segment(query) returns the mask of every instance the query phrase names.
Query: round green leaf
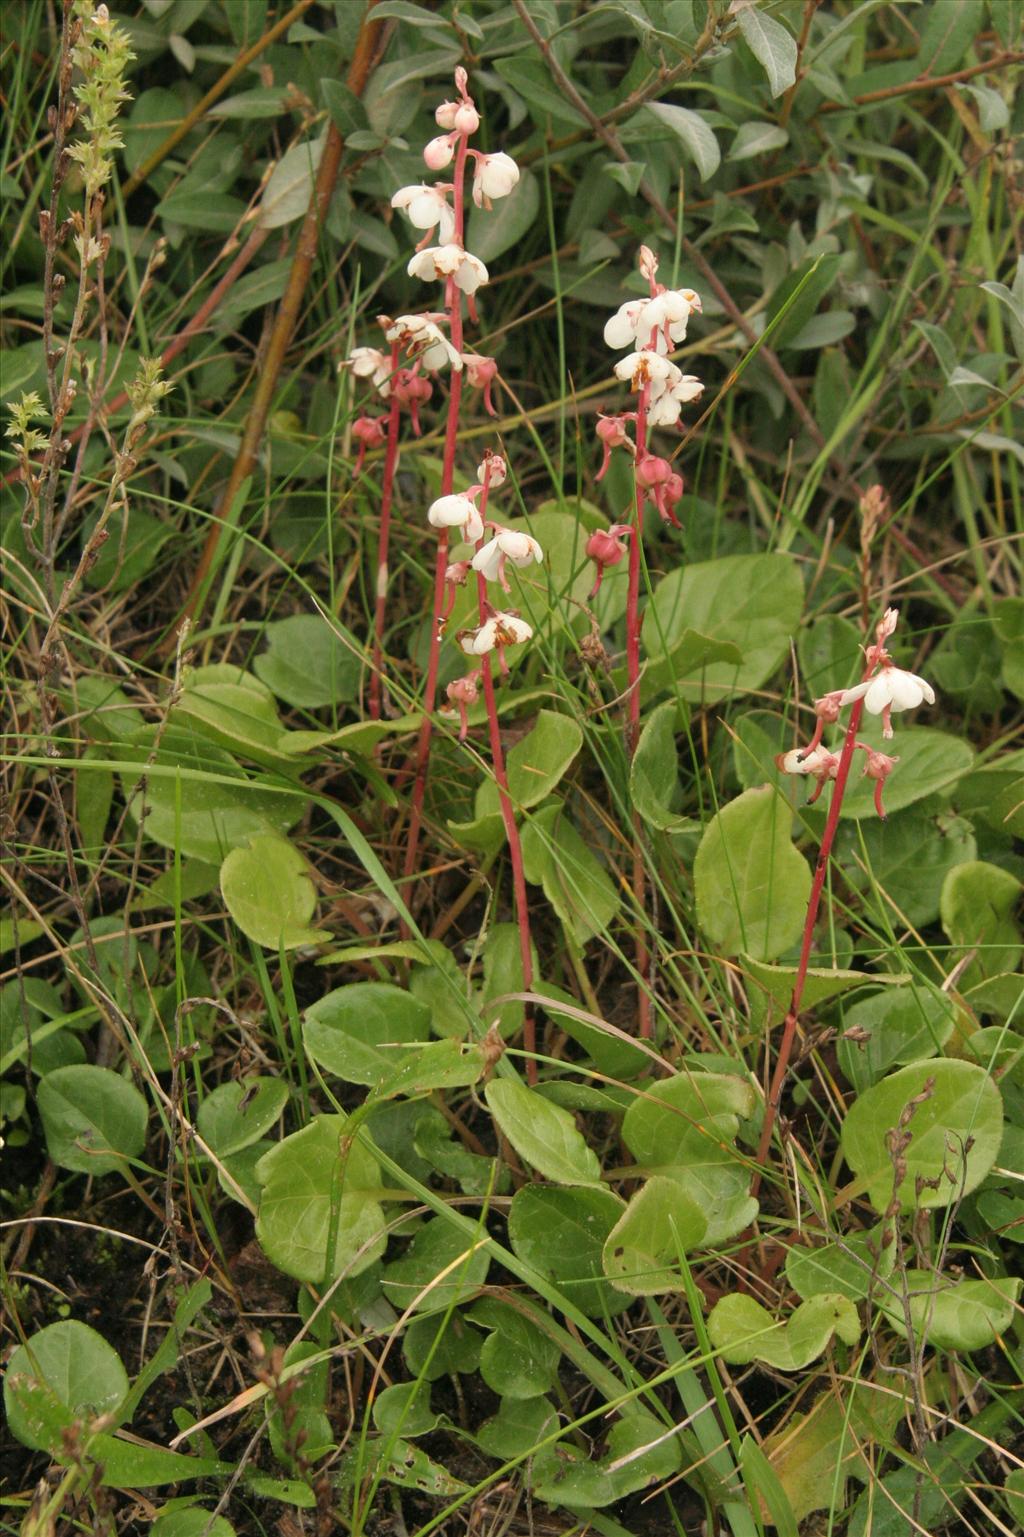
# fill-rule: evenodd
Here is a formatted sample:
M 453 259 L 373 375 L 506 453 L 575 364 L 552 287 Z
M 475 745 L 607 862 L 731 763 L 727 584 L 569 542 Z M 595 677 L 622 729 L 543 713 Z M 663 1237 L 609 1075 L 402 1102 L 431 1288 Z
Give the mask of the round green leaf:
M 801 1370 L 821 1355 L 835 1334 L 847 1345 L 855 1344 L 860 1335 L 860 1322 L 853 1302 L 841 1294 L 821 1294 L 799 1304 L 787 1321 L 776 1320 L 755 1298 L 735 1292 L 722 1298 L 708 1316 L 708 1332 L 712 1343 L 729 1364 L 746 1364 L 759 1359 L 783 1371 Z
M 222 862 L 220 873 L 220 885 L 225 904 L 234 921 L 246 936 L 262 946 L 276 951 L 281 947 L 289 949 L 318 943 L 331 937 L 327 931 L 311 928 L 310 924 L 316 905 L 316 893 L 307 862 L 302 855 L 287 839 L 271 833 L 251 834 L 246 847 L 233 849 Z
M 626 1208 L 623 1202 L 608 1190 L 599 1188 L 570 1188 L 532 1184 L 522 1188 L 514 1195 L 508 1218 L 509 1239 L 514 1252 L 552 1282 L 581 1312 L 598 1317 L 618 1312 L 628 1305 L 628 1299 L 612 1291 L 603 1275 L 602 1256 L 603 1243 Z
M 496 1122 L 517 1153 L 548 1179 L 566 1185 L 593 1185 L 599 1183 L 601 1176 L 600 1163 L 576 1127 L 573 1116 L 512 1078 L 494 1079 L 485 1088 L 485 1098 Z
M 943 885 L 940 906 L 941 921 L 947 936 L 953 944 L 976 953 L 959 983 L 962 990 L 996 975 L 1016 970 L 1024 953 L 1024 937 L 1014 914 L 1024 889 L 1016 875 L 995 865 L 980 860 L 959 865 L 950 871 Z
M 888 1144 L 889 1131 L 898 1127 L 904 1112 L 917 1097 L 928 1091 L 905 1125 L 912 1139 L 903 1154 L 907 1171 L 897 1191 L 903 1209 L 944 1207 L 977 1188 L 995 1163 L 1003 1132 L 1003 1104 L 993 1081 L 981 1066 L 966 1061 L 942 1060 L 915 1063 L 895 1072 L 859 1096 L 846 1115 L 841 1134 L 842 1149 L 850 1167 L 865 1182 L 871 1203 L 882 1213 L 893 1196 L 894 1171 Z M 918 1195 L 915 1185 L 918 1180 L 937 1181 L 937 1188 L 924 1187 Z
M 710 819 L 693 864 L 699 920 L 712 943 L 728 956 L 745 952 L 758 960 L 773 960 L 801 935 L 811 886 L 811 872 L 805 859 L 791 843 L 789 811 L 771 787 L 747 790 Z
M 156 1517 L 151 1530 L 151 1537 L 236 1537 L 235 1528 L 223 1517 L 199 1506 L 190 1506 L 182 1509 L 166 1510 Z
M 846 882 L 864 893 L 884 890 L 906 921 L 920 927 L 938 917 L 942 884 L 951 869 L 973 859 L 978 848 L 971 823 L 947 812 L 913 808 L 881 820 L 867 817 L 857 824 L 841 824 L 836 847 Z
M 836 1049 L 844 1073 L 855 1088 L 862 1091 L 893 1067 L 936 1056 L 952 1033 L 957 1018 L 952 1000 L 937 988 L 914 984 L 889 989 L 860 999 L 845 1009 L 843 1025 L 846 1032 L 854 1028 L 867 1034 L 867 1040 L 840 1039 Z
M 481 1352 L 480 1372 L 487 1385 L 506 1399 L 534 1400 L 553 1386 L 557 1378 L 561 1354 L 558 1344 L 512 1306 L 493 1297 L 484 1297 L 468 1313 L 469 1319 L 490 1331 Z
M 431 1038 L 431 1017 L 429 1008 L 417 998 L 390 983 L 353 983 L 332 991 L 307 1009 L 302 1034 L 307 1054 L 325 1070 L 348 1082 L 373 1086 L 416 1058 L 409 1046 L 424 1044 Z
M 360 649 L 355 639 L 335 621 L 329 622 L 320 615 L 299 614 L 271 623 L 265 628 L 268 650 L 254 659 L 253 668 L 256 676 L 278 697 L 294 707 L 312 709 L 353 699 L 358 688 L 362 667 Z
M 217 664 L 195 669 L 187 675 L 183 692 L 170 717 L 175 724 L 188 723 L 214 743 L 259 762 L 281 765 L 292 760 L 279 749 L 278 742 L 284 732 L 271 690 L 256 677 L 231 664 Z
M 122 1168 L 125 1159 L 139 1156 L 145 1144 L 148 1116 L 147 1102 L 137 1089 L 110 1069 L 84 1064 L 59 1068 L 39 1081 L 37 1102 L 46 1137 L 49 1156 L 59 1167 L 96 1176 Z
M 134 819 L 142 819 L 145 837 L 167 848 L 181 850 L 182 856 L 218 865 L 228 851 L 244 843 L 249 835 L 273 829 L 283 834 L 301 816 L 305 803 L 302 796 L 283 795 L 264 790 L 244 778 L 231 755 L 186 731 L 167 729 L 153 766 L 163 770 L 186 769 L 190 776 L 177 782 L 173 773 L 147 773 L 144 794 L 133 793 L 143 771 L 142 766 L 152 753 L 153 733 L 146 730 L 118 749 L 120 756 L 133 759 L 131 770 L 120 777 Z M 202 774 L 238 780 L 227 784 L 202 779 Z
M 115 1412 L 128 1394 L 129 1381 L 118 1354 L 99 1333 L 82 1323 L 69 1319 L 44 1328 L 15 1350 L 7 1364 L 4 1380 L 4 1402 L 9 1430 L 23 1444 L 35 1450 L 58 1452 L 62 1445 L 61 1431 L 77 1421 Z
M 379 1203 L 380 1169 L 371 1152 L 359 1141 L 347 1139 L 347 1116 L 321 1115 L 300 1131 L 284 1139 L 260 1159 L 255 1171 L 262 1190 L 255 1230 L 264 1252 L 280 1270 L 303 1281 L 320 1282 L 340 1274 L 357 1275 L 380 1257 L 386 1246 L 385 1216 Z M 332 1253 L 328 1249 L 332 1228 L 335 1236 Z
M 438 1216 L 428 1221 L 416 1233 L 405 1255 L 385 1268 L 382 1282 L 384 1293 L 397 1309 L 403 1312 L 412 1305 L 433 1312 L 453 1307 L 482 1285 L 489 1269 L 490 1257 L 484 1248 L 473 1250 L 464 1233 Z M 453 1264 L 449 1273 L 438 1279 Z
M 909 1270 L 896 1287 L 901 1291 L 906 1285 L 906 1298 L 915 1335 L 933 1346 L 969 1351 L 983 1349 L 1011 1327 L 1023 1283 L 1019 1277 L 952 1281 L 941 1275 L 919 1270 Z M 888 1320 L 899 1333 L 906 1337 L 904 1298 L 881 1292 L 877 1299 Z
M 739 660 L 706 661 L 704 652 L 695 653 L 693 662 L 675 667 L 674 684 L 682 698 L 707 703 L 761 687 L 785 657 L 792 636 L 798 626 L 803 603 L 803 587 L 797 564 L 782 554 L 724 556 L 712 561 L 689 564 L 673 570 L 658 584 L 644 617 L 642 636 L 644 653 L 653 665 L 670 654 L 688 629 L 699 636 L 737 648 Z
M 654 1175 L 641 1186 L 605 1242 L 603 1256 L 605 1273 L 615 1288 L 636 1297 L 683 1289 L 679 1266 L 683 1256 L 701 1243 L 707 1230 L 707 1219 L 701 1205 L 676 1180 Z
M 670 700 L 654 709 L 643 728 L 630 767 L 630 795 L 636 812 L 651 826 L 659 830 L 675 830 L 691 825 L 690 819 L 672 810 L 672 804 L 678 792 L 678 759 L 675 740 L 675 729 L 679 713 L 676 701 Z
M 222 1158 L 238 1152 L 257 1142 L 279 1119 L 288 1100 L 288 1086 L 282 1079 L 253 1077 L 220 1085 L 204 1098 L 197 1112 L 196 1125 L 199 1132 L 215 1154 Z
M 756 1100 L 751 1086 L 733 1075 L 689 1071 L 653 1085 L 630 1105 L 623 1122 L 623 1139 L 645 1175 L 661 1175 L 678 1183 L 700 1203 L 707 1221 L 706 1244 L 718 1243 L 746 1226 L 757 1212 L 757 1202 L 749 1196 L 750 1172 L 733 1145 L 741 1119 L 752 1116 Z
M 484 1452 L 503 1461 L 529 1453 L 541 1441 L 555 1431 L 558 1423 L 557 1414 L 551 1402 L 545 1396 L 531 1399 L 504 1398 L 499 1411 L 480 1428 L 477 1439 Z

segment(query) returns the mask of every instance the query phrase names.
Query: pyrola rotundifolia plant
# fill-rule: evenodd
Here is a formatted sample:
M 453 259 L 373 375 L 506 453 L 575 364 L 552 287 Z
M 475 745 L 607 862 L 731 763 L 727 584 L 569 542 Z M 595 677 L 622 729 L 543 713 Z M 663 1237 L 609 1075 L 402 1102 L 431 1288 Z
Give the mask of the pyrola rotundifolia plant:
M 758 1165 L 763 1165 L 771 1138 L 799 1015 L 822 893 L 843 799 L 856 752 L 865 753 L 863 775 L 875 782 L 874 801 L 878 815 L 884 819 L 882 788 L 899 760 L 858 739 L 863 712 L 882 716 L 883 739 L 893 739 L 892 714 L 935 702 L 934 690 L 926 680 L 895 665 L 885 645 L 897 628 L 898 610 L 888 607 L 875 627 L 875 641 L 864 648 L 865 665 L 862 680 L 850 689 L 833 691 L 814 702 L 817 725 L 809 744 L 776 757 L 777 766 L 786 773 L 812 776 L 818 781 L 809 801 L 815 801 L 829 782 L 835 782 L 809 898 L 793 993 L 775 1064 L 757 1157 Z M 835 751 L 823 743 L 826 727 L 836 724 L 847 707 L 850 711 L 842 745 Z M 862 515 L 866 516 L 882 494 L 877 488 L 861 501 Z
M 663 521 L 679 528 L 675 509 L 683 494 L 683 479 L 670 460 L 650 451 L 649 435 L 654 429 L 678 426 L 684 405 L 700 400 L 704 386 L 696 376 L 684 374 L 668 355 L 686 338 L 689 316 L 702 310 L 699 295 L 691 288 L 669 289 L 657 281 L 658 259 L 648 246 L 640 246 L 639 271 L 649 286 L 649 297 L 626 301 L 604 327 L 604 340 L 613 350 L 632 349 L 614 365 L 615 376 L 630 385 L 637 397 L 636 410 L 599 418 L 597 431 L 604 453 L 597 480 L 606 474 L 613 449 L 628 451 L 633 460 L 635 492 L 630 521 L 591 534 L 586 551 L 597 567 L 592 595 L 598 591 L 605 567 L 619 563 L 628 552 L 626 631 L 627 689 L 627 752 L 633 757 L 640 733 L 640 632 L 639 595 L 644 508 L 651 503 Z M 637 927 L 636 964 L 639 977 L 638 1002 L 639 1034 L 650 1037 L 649 960 L 641 923 Z M 645 879 L 639 819 L 634 816 L 633 890 L 638 912 L 643 911 Z
M 532 627 L 502 600 L 510 591 L 506 570 L 543 561 L 543 550 L 531 535 L 504 527 L 487 516 L 489 494 L 505 481 L 508 471 L 503 457 L 488 450 L 478 468 L 475 484 L 455 490 L 455 455 L 463 381 L 480 390 L 487 413 L 496 415 L 491 391 L 499 375 L 495 359 L 465 349 L 463 305 L 471 321 L 477 323 L 476 293 L 490 281 L 487 267 L 464 244 L 467 192 L 477 207 L 488 210 L 518 185 L 520 169 L 507 153 L 486 154 L 469 144 L 481 124 L 463 67 L 455 70 L 456 100 L 441 102 L 434 114 L 441 133 L 426 144 L 422 155 L 429 170 L 452 178 L 400 188 L 390 200 L 423 235 L 407 265 L 409 275 L 442 287 L 438 301 L 422 313 L 379 318 L 390 351 L 360 345 L 350 353 L 346 365 L 356 377 L 368 380 L 388 409 L 386 416 L 359 415 L 351 430 L 358 447 L 355 471 L 360 473 L 368 450 L 384 448 L 369 705 L 372 717 L 380 716 L 384 670 L 383 634 L 389 576 L 388 551 L 401 410 L 408 411 L 414 435 L 420 432 L 419 411 L 433 396 L 432 378 L 448 378 L 448 407 L 440 493 L 427 510 L 427 523 L 437 534 L 430 651 L 423 695 L 423 720 L 417 744 L 404 872 L 407 877 L 415 872 L 437 688 L 440 646 L 458 587 L 476 574 L 479 623 L 458 633 L 455 640 L 471 664 L 467 673 L 447 686 L 448 705 L 460 718 L 460 740 L 467 736 L 469 708 L 484 694 L 492 757 L 512 866 L 526 989 L 533 981 L 525 880 L 518 831 L 508 791 L 494 692 L 493 660 L 506 674 L 506 649 L 530 640 Z M 451 559 L 451 541 L 467 547 L 464 558 Z M 533 1051 L 533 1021 L 527 1017 L 526 1051 Z

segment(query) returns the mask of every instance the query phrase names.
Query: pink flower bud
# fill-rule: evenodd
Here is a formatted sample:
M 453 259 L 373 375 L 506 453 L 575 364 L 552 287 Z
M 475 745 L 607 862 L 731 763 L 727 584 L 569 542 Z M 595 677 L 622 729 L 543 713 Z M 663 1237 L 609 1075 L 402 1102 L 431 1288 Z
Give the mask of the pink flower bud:
M 479 115 L 473 105 L 464 102 L 456 111 L 454 122 L 455 130 L 468 137 L 478 130 L 480 122 Z
M 637 460 L 636 467 L 636 474 L 638 482 L 647 490 L 665 484 L 673 473 L 671 463 L 663 458 L 647 453 Z
M 495 358 L 471 353 L 461 354 L 466 371 L 467 382 L 473 387 L 482 389 L 485 409 L 492 416 L 498 416 L 491 395 L 491 386 L 498 376 L 498 366 Z
M 450 616 L 453 609 L 456 597 L 456 589 L 464 585 L 471 567 L 470 562 L 466 560 L 449 563 L 444 574 L 444 580 L 447 590 L 446 601 L 444 609 L 440 616 L 440 620 L 442 627 Z
M 442 135 L 429 141 L 423 149 L 423 158 L 428 168 L 435 171 L 440 171 L 444 169 L 451 163 L 454 153 L 454 146 L 451 135 Z
M 882 794 L 885 781 L 896 765 L 900 761 L 898 756 L 891 756 L 875 749 L 868 744 L 858 741 L 855 745 L 864 751 L 866 755 L 863 777 L 867 777 L 875 781 L 874 800 L 875 809 L 880 819 L 885 820 L 886 816 L 882 801 Z
M 481 675 L 479 670 L 470 674 L 455 680 L 447 685 L 446 693 L 450 704 L 458 709 L 460 720 L 459 742 L 464 741 L 468 732 L 468 706 L 478 702 L 478 681 Z
M 382 447 L 386 440 L 386 417 L 373 418 L 365 416 L 361 416 L 352 423 L 351 434 L 358 444 L 358 453 L 353 473 L 357 475 L 361 473 L 366 453 L 369 448 Z
M 629 525 L 617 524 L 606 530 L 597 530 L 590 535 L 586 545 L 586 555 L 594 561 L 597 569 L 594 585 L 589 595 L 590 600 L 597 594 L 601 584 L 605 568 L 619 564 L 626 552 L 626 547 L 621 538 L 629 535 L 633 532 Z
M 459 104 L 445 99 L 435 110 L 435 121 L 441 129 L 450 132 L 455 128 L 455 119 Z
M 433 391 L 430 381 L 411 369 L 399 369 L 394 375 L 392 381 L 392 393 L 399 403 L 409 410 L 414 435 L 418 437 L 421 433 L 419 417 L 419 407 L 430 401 Z
M 607 472 L 610 462 L 612 449 L 619 447 L 633 448 L 626 430 L 626 418 L 619 416 L 609 416 L 599 415 L 596 427 L 596 433 L 603 446 L 602 464 L 594 480 L 600 481 Z
M 646 245 L 641 245 L 639 252 L 639 269 L 641 276 L 654 286 L 658 267 L 658 259 L 654 252 Z

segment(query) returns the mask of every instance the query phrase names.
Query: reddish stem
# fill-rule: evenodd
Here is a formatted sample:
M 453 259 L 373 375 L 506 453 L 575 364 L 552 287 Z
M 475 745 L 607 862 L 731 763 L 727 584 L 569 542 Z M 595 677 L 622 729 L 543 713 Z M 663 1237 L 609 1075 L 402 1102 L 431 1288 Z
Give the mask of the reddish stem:
M 383 473 L 376 575 L 374 636 L 371 673 L 369 687 L 369 712 L 371 719 L 379 720 L 381 713 L 383 666 L 383 638 L 389 573 L 388 564 L 391 514 L 395 473 L 397 464 L 400 404 L 393 391 L 390 398 L 386 452 Z M 391 375 L 393 379 L 399 365 L 399 343 L 394 341 L 391 348 Z
M 410 803 L 410 818 L 403 872 L 407 880 L 415 874 L 428 769 L 437 686 L 445 592 L 444 574 L 448 563 L 448 534 L 443 528 L 439 535 L 436 559 L 429 658 L 423 701 L 423 719 L 417 739 L 415 776 Z M 459 423 L 463 376 L 463 370 L 451 370 L 441 487 L 441 495 L 450 494 L 453 486 L 455 453 Z M 466 136 L 460 135 L 457 148 L 453 181 L 454 242 L 462 245 L 464 230 L 464 180 L 468 143 Z M 452 276 L 445 284 L 445 308 L 448 316 L 451 345 L 461 354 L 463 345 L 461 295 Z
M 626 628 L 627 682 L 627 717 L 626 740 L 628 758 L 633 760 L 640 733 L 640 637 L 639 592 L 645 492 L 635 473 L 635 465 L 641 461 L 646 450 L 647 413 L 650 390 L 649 383 L 644 383 L 639 394 L 636 418 L 636 452 L 634 460 L 635 501 L 633 534 L 629 541 Z M 632 887 L 637 911 L 637 925 L 635 939 L 635 959 L 638 976 L 638 1033 L 641 1038 L 648 1039 L 654 1034 L 650 1003 L 650 956 L 643 930 L 645 907 L 645 872 L 642 843 L 642 826 L 638 813 L 633 811 Z
M 490 655 L 482 657 L 482 677 L 488 722 L 492 761 L 503 823 L 509 847 L 523 980 L 523 991 L 530 992 L 533 987 L 533 968 L 528 897 L 519 831 L 509 790 L 501 740 Z M 525 1004 L 522 1046 L 526 1055 L 526 1075 L 528 1083 L 535 1084 L 539 1078 L 536 1058 L 536 1023 L 532 1004 Z M 482 626 L 488 618 L 487 582 L 479 571 L 476 576 L 479 621 Z M 479 509 L 485 520 L 489 487 L 486 470 Z M 481 549 L 487 533 L 476 545 Z
M 785 1078 L 793 1046 L 821 898 L 844 795 L 857 743 L 856 739 L 863 712 L 863 698 L 853 703 L 836 776 L 832 797 L 820 848 L 807 909 L 801 949 L 791 1002 L 786 1017 L 767 1102 L 764 1121 L 756 1156 L 756 1168 L 750 1193 L 756 1196 L 760 1186 L 763 1168 L 777 1117 Z M 874 666 L 869 666 L 865 676 L 870 676 Z

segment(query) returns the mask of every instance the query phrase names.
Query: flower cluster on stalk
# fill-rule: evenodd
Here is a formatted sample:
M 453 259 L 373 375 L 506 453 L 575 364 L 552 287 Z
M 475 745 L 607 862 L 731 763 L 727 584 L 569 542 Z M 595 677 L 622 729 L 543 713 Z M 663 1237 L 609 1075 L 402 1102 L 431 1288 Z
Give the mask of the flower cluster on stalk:
M 448 369 L 465 375 L 468 384 L 483 391 L 485 410 L 496 416 L 490 388 L 498 374 L 495 359 L 460 350 L 444 332 L 450 317 L 443 311 L 378 318 L 386 339 L 406 360 L 395 368 L 387 351 L 363 345 L 352 349 L 345 363 L 356 377 L 368 379 L 381 401 L 397 400 L 400 407 L 408 411 L 414 435 L 420 435 L 419 409 L 433 396 L 431 376 Z M 485 263 L 465 248 L 462 232 L 462 187 L 456 200 L 454 182 L 440 180 L 402 186 L 392 195 L 391 206 L 406 216 L 414 228 L 424 233 L 406 267 L 409 275 L 428 282 L 450 283 L 468 299 L 470 318 L 477 320 L 474 294 L 490 280 Z M 455 77 L 460 99 L 441 103 L 434 112 L 437 125 L 445 131 L 427 143 L 422 154 L 428 170 L 443 171 L 455 160 L 459 174 L 472 164 L 472 198 L 477 205 L 489 209 L 493 201 L 511 193 L 520 179 L 517 165 L 506 153 L 486 154 L 468 145 L 468 138 L 479 129 L 479 115 L 468 93 L 466 72 L 460 68 Z M 385 419 L 360 416 L 352 429 L 360 449 L 355 472 L 360 471 L 367 448 L 383 446 Z
M 838 776 L 842 755 L 840 751 L 829 749 L 823 742 L 825 728 L 839 722 L 843 710 L 851 706 L 857 707 L 857 722 L 862 711 L 881 717 L 883 739 L 893 740 L 892 714 L 935 702 L 934 689 L 924 678 L 896 666 L 885 645 L 897 627 L 898 610 L 889 607 L 877 625 L 875 642 L 865 648 L 865 675 L 861 682 L 848 689 L 831 691 L 814 702 L 816 729 L 807 746 L 777 755 L 776 766 L 785 773 L 814 777 L 817 783 L 808 803 L 816 801 L 826 785 Z M 863 776 L 874 781 L 874 805 L 879 818 L 885 819 L 882 797 L 885 782 L 899 761 L 899 755 L 890 755 L 860 740 L 854 740 L 853 750 L 865 753 Z
M 675 510 L 684 492 L 683 478 L 668 459 L 649 451 L 647 435 L 651 429 L 678 426 L 684 406 L 699 400 L 705 386 L 695 375 L 685 374 L 667 355 L 685 340 L 690 315 L 703 309 L 699 295 L 691 288 L 670 289 L 657 281 L 658 259 L 647 246 L 640 247 L 639 270 L 649 285 L 649 297 L 625 301 L 604 327 L 604 340 L 613 350 L 630 349 L 614 366 L 615 377 L 628 384 L 638 397 L 636 410 L 598 416 L 597 435 L 604 454 L 596 479 L 601 480 L 607 472 L 614 449 L 625 450 L 633 459 L 639 503 L 651 503 L 663 521 L 679 527 Z M 622 539 L 638 534 L 635 524 L 622 524 L 594 533 L 587 543 L 587 554 L 595 562 L 596 576 L 591 597 L 597 593 L 606 567 L 617 564 L 628 550 Z
M 478 481 L 462 493 L 437 499 L 428 511 L 428 520 L 436 526 L 457 527 L 464 541 L 476 545 L 472 558 L 451 562 L 445 570 L 446 604 L 440 617 L 443 624 L 450 617 L 457 589 L 475 572 L 478 586 L 478 624 L 458 631 L 455 637 L 461 651 L 473 660 L 497 658 L 502 675 L 508 675 L 506 649 L 532 639 L 533 629 L 516 610 L 499 607 L 487 597 L 487 584 L 496 584 L 505 594 L 511 591 L 507 578 L 508 564 L 521 569 L 544 560 L 540 542 L 523 531 L 510 529 L 486 516 L 489 493 L 507 479 L 508 469 L 503 457 L 488 450 L 477 469 Z M 449 707 L 459 712 L 461 741 L 468 731 L 467 706 L 476 701 L 482 670 L 478 668 L 447 685 Z
M 494 201 L 510 195 L 521 178 L 515 161 L 505 153 L 486 154 L 468 143 L 480 126 L 480 116 L 469 92 L 466 70 L 455 70 L 456 100 L 442 101 L 433 114 L 440 133 L 426 144 L 422 156 L 430 172 L 451 172 L 453 179 L 407 185 L 394 193 L 390 203 L 423 233 L 407 266 L 409 276 L 442 284 L 442 303 L 420 314 L 378 317 L 391 352 L 365 345 L 354 347 L 344 364 L 356 378 L 366 380 L 390 411 L 407 410 L 414 435 L 420 433 L 419 410 L 432 397 L 433 377 L 448 371 L 481 392 L 486 412 L 497 415 L 491 391 L 499 373 L 495 359 L 464 348 L 461 308 L 464 297 L 470 320 L 477 322 L 476 293 L 490 281 L 486 264 L 464 246 L 466 191 L 477 207 L 490 210 Z M 457 589 L 475 573 L 478 584 L 478 625 L 457 632 L 459 650 L 475 661 L 496 656 L 503 674 L 507 671 L 505 649 L 531 639 L 532 628 L 516 611 L 492 604 L 486 594 L 490 584 L 509 594 L 508 569 L 543 561 L 541 546 L 529 535 L 494 522 L 486 516 L 488 494 L 508 476 L 504 459 L 488 450 L 478 469 L 476 483 L 461 491 L 452 487 L 450 470 L 441 495 L 428 508 L 427 521 L 438 533 L 445 599 L 435 617 L 442 630 L 451 614 Z M 360 473 L 367 450 L 385 447 L 389 417 L 362 414 L 353 422 L 352 435 L 358 447 L 355 471 Z M 447 686 L 449 706 L 459 711 L 463 737 L 467 726 L 466 708 L 477 700 L 482 670 L 480 666 Z M 475 547 L 471 555 L 454 561 L 447 558 L 449 537 Z

